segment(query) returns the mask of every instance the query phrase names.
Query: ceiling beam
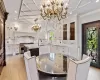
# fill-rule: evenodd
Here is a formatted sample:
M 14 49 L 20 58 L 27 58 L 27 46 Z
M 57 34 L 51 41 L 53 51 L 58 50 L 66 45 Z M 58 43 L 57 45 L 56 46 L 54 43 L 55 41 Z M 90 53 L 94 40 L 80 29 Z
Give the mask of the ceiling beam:
M 92 1 L 88 2 L 85 4 L 79 7 L 80 8 L 81 8 L 91 3 L 91 2 Z
M 72 12 L 79 8 L 81 8 L 91 3 L 93 1 L 91 0 L 85 4 L 81 6 L 78 6 L 81 4 L 82 0 L 80 0 L 77 5 L 72 11 Z
M 19 11 L 18 16 L 19 19 L 20 14 L 23 1 L 24 0 L 21 0 Z
M 29 10 L 30 12 L 31 10 L 28 5 L 24 2 L 23 3 Z
M 28 24 L 32 25 L 34 23 L 30 23 L 28 20 L 28 23 L 26 19 L 26 21 L 22 21 L 20 20 L 17 22 L 22 23 Z
M 18 19 L 20 20 L 24 20 L 24 18 L 20 18 L 22 19 Z M 33 18 L 25 18 L 28 19 L 35 19 Z
M 38 10 L 40 10 L 37 5 L 35 1 L 36 0 L 32 0 L 36 6 Z
M 23 12 L 30 12 L 30 10 L 26 10 L 24 11 L 20 11 Z M 40 11 L 38 10 L 31 10 L 31 12 L 36 11 Z
M 19 17 L 31 16 L 38 16 L 40 14 L 37 14 L 33 15 L 22 15 Z
M 78 4 L 76 6 L 71 12 L 75 11 L 78 7 L 82 1 L 83 0 L 79 0 Z
M 79 5 L 80 5 L 83 0 L 80 0 L 77 5 L 76 8 L 77 9 Z
M 30 10 L 26 10 L 32 12 L 33 12 L 33 10 L 30 9 L 28 5 L 27 4 L 23 2 L 23 4 Z M 34 12 L 35 11 L 36 11 L 35 9 Z M 37 11 L 39 11 L 38 9 Z M 23 10 L 22 12 L 24 12 Z

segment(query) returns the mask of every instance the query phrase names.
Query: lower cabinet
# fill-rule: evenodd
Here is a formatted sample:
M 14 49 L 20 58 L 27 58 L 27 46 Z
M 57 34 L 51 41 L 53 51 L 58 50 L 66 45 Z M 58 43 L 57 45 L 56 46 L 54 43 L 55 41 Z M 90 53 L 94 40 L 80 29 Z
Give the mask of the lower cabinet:
M 34 49 L 29 49 L 31 53 L 31 56 L 39 56 L 39 48 L 32 48 Z
M 70 46 L 69 49 L 69 55 L 77 59 L 79 58 L 79 54 L 77 46 Z
M 50 53 L 50 46 L 48 45 L 44 46 L 40 46 L 39 49 L 39 55 L 43 54 Z
M 44 46 L 40 46 L 39 49 L 39 55 L 49 53 L 61 53 L 62 54 L 71 56 L 77 59 L 78 59 L 79 55 L 78 57 L 79 52 L 78 54 L 78 50 L 77 46 L 71 45 L 73 46 L 67 47 L 69 46 L 65 46 L 53 45 L 48 45 Z
M 70 53 L 68 53 L 69 51 L 68 47 L 62 46 L 58 46 L 52 45 L 50 48 L 50 52 L 55 53 L 59 53 L 67 55 Z
M 57 49 L 58 51 L 57 47 L 52 45 L 51 47 L 50 45 L 50 52 L 53 53 L 57 53 Z
M 79 58 L 79 54 L 77 46 L 73 45 L 71 46 L 52 46 L 51 48 L 51 52 L 65 54 L 63 55 L 68 55 L 73 57 L 77 59 Z

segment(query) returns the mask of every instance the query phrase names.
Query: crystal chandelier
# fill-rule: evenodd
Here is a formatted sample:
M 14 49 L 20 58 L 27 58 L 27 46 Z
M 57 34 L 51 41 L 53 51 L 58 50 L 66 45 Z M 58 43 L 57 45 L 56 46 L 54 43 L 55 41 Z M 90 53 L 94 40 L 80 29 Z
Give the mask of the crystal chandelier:
M 38 18 L 33 21 L 35 21 L 35 23 L 32 28 L 32 30 L 36 31 L 36 32 L 40 30 L 41 29 L 40 25 L 36 23 L 36 22 L 38 19 Z
M 60 22 L 60 20 L 66 18 L 67 15 L 68 3 L 65 4 L 62 0 L 44 0 L 43 4 L 41 6 L 41 10 L 40 8 L 41 14 L 41 15 L 44 20 L 53 18 L 57 17 L 57 18 Z

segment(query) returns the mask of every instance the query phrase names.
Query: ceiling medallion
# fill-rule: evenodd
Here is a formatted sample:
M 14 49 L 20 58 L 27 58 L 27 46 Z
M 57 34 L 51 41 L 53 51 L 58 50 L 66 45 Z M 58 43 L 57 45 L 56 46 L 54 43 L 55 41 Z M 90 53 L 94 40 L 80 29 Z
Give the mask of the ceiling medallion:
M 35 23 L 32 28 L 32 30 L 34 30 L 36 32 L 40 30 L 41 29 L 40 25 L 36 23 L 36 22 L 38 19 L 38 18 L 33 21 L 35 21 Z
M 64 3 L 63 0 L 44 0 L 43 4 L 41 6 L 41 10 L 40 8 L 41 14 L 41 15 L 44 20 L 53 18 L 57 17 L 57 18 L 60 22 L 60 20 L 66 18 L 67 15 L 68 3 Z

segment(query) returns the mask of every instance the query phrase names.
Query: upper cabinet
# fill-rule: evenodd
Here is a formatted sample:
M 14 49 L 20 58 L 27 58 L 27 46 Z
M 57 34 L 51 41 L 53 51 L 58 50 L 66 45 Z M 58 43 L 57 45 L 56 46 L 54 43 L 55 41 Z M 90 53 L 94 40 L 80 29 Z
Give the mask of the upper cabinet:
M 73 23 L 70 23 L 70 40 L 75 40 L 75 22 L 71 22 Z
M 67 24 L 64 24 L 63 27 L 63 40 L 67 40 Z

